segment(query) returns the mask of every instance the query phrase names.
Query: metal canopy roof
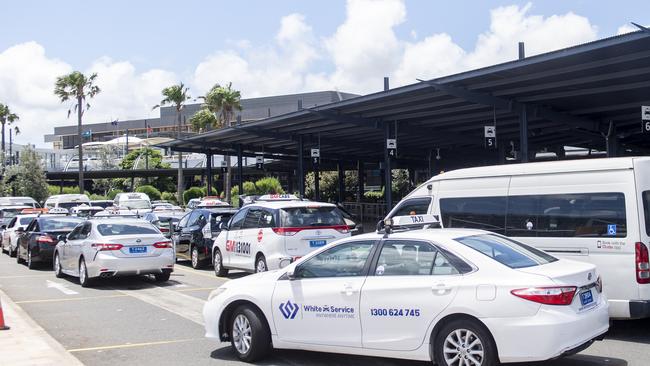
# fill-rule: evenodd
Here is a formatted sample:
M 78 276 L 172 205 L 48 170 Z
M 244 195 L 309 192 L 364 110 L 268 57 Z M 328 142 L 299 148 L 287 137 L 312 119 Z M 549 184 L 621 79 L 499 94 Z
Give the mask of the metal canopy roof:
M 322 159 L 351 161 L 360 160 L 371 162 L 383 160 L 385 141 L 385 123 L 392 133 L 396 130 L 398 153 L 397 165 L 425 163 L 435 148 L 462 152 L 464 158 L 485 156 L 483 145 L 483 126 L 496 123 L 499 144 L 503 147 L 511 141 L 519 142 L 519 115 L 526 109 L 530 151 L 546 148 L 552 150 L 567 145 L 603 149 L 611 121 L 621 145 L 636 155 L 650 150 L 648 139 L 641 135 L 640 105 L 650 104 L 650 32 L 638 31 L 527 58 L 410 85 L 218 130 L 159 145 L 176 151 L 209 152 L 234 155 L 240 145 L 244 156 L 264 155 L 275 159 L 296 159 L 298 142 L 302 138 L 305 150 L 320 145 Z

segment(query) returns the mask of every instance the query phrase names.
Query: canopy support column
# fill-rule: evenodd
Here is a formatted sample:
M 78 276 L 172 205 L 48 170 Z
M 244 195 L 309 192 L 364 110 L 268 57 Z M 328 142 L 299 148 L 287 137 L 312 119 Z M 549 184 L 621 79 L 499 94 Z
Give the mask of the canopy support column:
M 345 173 L 344 169 L 343 164 L 344 163 L 340 162 L 338 164 L 338 180 L 339 178 L 338 187 L 338 202 L 343 203 L 345 199 Z
M 301 198 L 303 198 L 305 194 L 304 173 L 304 158 L 303 154 L 304 150 L 304 144 L 302 135 L 298 137 L 298 167 L 297 176 L 299 193 Z
M 357 198 L 357 202 L 361 202 L 364 196 L 364 172 L 365 174 L 364 162 L 358 159 L 357 164 L 357 175 L 358 181 Z
M 206 152 L 206 171 L 207 181 L 206 179 L 207 187 L 207 194 L 205 195 L 209 196 L 212 195 L 213 183 L 213 179 L 212 162 L 213 154 L 210 152 Z
M 387 213 L 391 210 L 393 202 L 392 201 L 392 182 L 391 159 L 386 144 L 386 140 L 390 138 L 390 127 L 389 123 L 384 122 L 384 164 L 385 182 L 384 193 L 386 205 L 386 211 Z
M 238 163 L 237 172 L 238 186 L 239 190 L 239 194 L 242 195 L 244 194 L 243 189 L 243 162 L 242 149 L 242 145 L 238 143 L 237 148 L 237 165 Z

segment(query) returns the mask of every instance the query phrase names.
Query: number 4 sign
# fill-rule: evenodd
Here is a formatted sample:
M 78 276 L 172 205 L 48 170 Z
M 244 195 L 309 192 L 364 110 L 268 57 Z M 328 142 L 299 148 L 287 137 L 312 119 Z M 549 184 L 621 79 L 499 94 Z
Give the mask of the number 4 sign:
M 397 140 L 395 139 L 387 139 L 386 142 L 386 147 L 388 151 L 388 155 L 391 157 L 396 157 L 396 152 L 397 146 L 396 148 Z

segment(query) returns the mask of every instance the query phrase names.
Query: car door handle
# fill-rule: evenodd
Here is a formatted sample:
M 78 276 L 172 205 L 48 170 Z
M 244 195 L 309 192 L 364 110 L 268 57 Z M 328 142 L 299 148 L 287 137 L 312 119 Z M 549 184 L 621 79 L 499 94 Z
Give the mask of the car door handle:
M 348 285 L 346 285 L 343 290 L 340 291 L 340 293 L 345 295 L 350 296 L 354 294 L 359 292 L 359 290 L 355 289 Z
M 443 283 L 440 283 L 433 286 L 432 287 L 432 292 L 436 295 L 445 295 L 449 293 L 450 293 L 453 288 L 452 286 L 449 286 Z

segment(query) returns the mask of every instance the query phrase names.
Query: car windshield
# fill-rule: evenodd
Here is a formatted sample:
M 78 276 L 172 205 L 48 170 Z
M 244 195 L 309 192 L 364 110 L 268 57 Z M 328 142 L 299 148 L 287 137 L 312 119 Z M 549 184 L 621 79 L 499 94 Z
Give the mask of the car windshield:
M 19 219 L 19 223 L 21 226 L 25 226 L 29 224 L 33 219 L 33 217 L 23 217 Z
M 61 218 L 42 218 L 39 223 L 40 225 L 41 231 L 47 232 L 66 231 L 72 231 L 79 223 L 85 221 L 81 218 L 67 217 L 63 217 Z
M 62 202 L 58 203 L 58 207 L 60 208 L 71 209 L 72 207 L 76 207 L 82 205 L 80 204 L 84 204 L 88 205 L 90 203 L 88 202 L 76 201 L 78 202 Z
M 108 223 L 104 224 L 98 224 L 97 229 L 101 235 L 106 236 L 133 235 L 159 234 L 159 231 L 155 227 L 150 224 L 146 223 L 139 224 L 135 223 L 126 224 L 122 223 Z
M 295 207 L 285 208 L 280 210 L 281 222 L 283 227 L 298 227 L 321 226 L 345 225 L 345 222 L 340 212 L 336 207 L 330 206 L 309 206 L 307 207 Z
M 14 217 L 24 210 L 24 208 L 15 208 L 13 209 L 5 209 L 1 211 L 2 215 L 2 217 L 6 219 L 8 218 L 12 218 Z
M 544 252 L 513 240 L 492 234 L 484 234 L 464 237 L 455 239 L 457 241 L 511 268 L 523 268 L 546 264 L 557 261 L 558 259 Z
M 151 206 L 150 201 L 146 200 L 127 200 L 120 204 L 123 206 L 129 209 L 151 209 Z
M 91 202 L 91 206 L 96 207 L 106 208 L 113 205 L 113 201 L 107 201 L 105 202 L 101 201 L 97 201 L 99 202 Z

